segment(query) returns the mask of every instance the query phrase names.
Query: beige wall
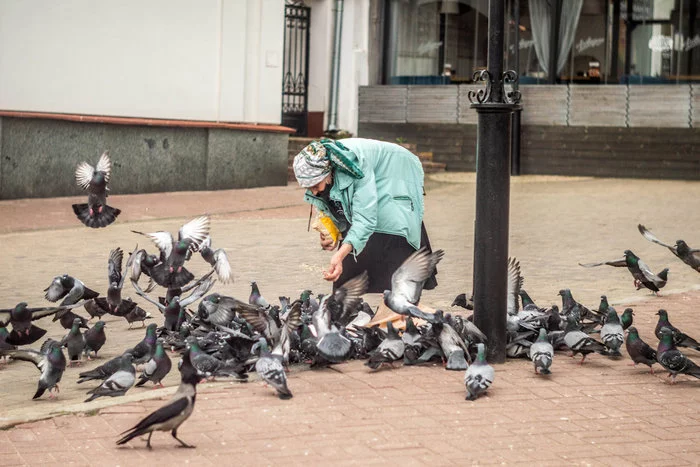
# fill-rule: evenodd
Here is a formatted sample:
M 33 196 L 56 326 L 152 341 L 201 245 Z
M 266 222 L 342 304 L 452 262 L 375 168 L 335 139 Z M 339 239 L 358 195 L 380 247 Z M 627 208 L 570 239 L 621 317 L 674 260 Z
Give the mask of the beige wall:
M 20 1 L 0 1 L 0 110 L 10 110 L 158 118 L 215 120 L 241 122 L 280 123 L 281 106 L 282 58 L 284 0 L 124 0 L 117 2 L 86 0 L 44 0 Z

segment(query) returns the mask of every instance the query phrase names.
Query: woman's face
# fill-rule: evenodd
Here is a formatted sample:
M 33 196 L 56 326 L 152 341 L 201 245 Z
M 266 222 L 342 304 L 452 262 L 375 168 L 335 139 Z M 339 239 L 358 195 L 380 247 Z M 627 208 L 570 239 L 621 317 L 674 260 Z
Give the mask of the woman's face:
M 309 189 L 315 197 L 318 193 L 323 192 L 326 188 L 331 182 L 331 174 L 330 174 L 320 182 L 317 184 L 309 188 Z

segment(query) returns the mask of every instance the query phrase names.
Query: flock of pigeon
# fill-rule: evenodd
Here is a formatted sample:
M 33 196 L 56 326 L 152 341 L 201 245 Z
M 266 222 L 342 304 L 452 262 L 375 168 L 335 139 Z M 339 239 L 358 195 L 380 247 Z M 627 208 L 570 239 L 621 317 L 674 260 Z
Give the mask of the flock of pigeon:
M 153 431 L 168 431 L 184 447 L 192 447 L 177 437 L 177 429 L 193 412 L 197 383 L 222 376 L 243 382 L 253 370 L 283 399 L 293 398 L 286 373 L 290 364 L 310 364 L 314 369 L 362 358 L 371 371 L 400 362 L 407 366 L 441 361 L 447 370 L 463 371 L 468 401 L 485 393 L 494 381 L 495 371 L 486 361 L 486 337 L 465 313 L 424 312 L 418 308 L 423 285 L 445 253 L 421 249 L 410 256 L 392 276 L 392 289 L 384 292 L 384 304 L 402 317 L 401 327 L 388 320 L 385 329 L 372 322 L 375 312 L 363 298 L 368 282 L 366 272 L 350 280 L 333 293 L 316 295 L 307 289 L 297 298 L 279 297 L 279 306 L 265 299 L 254 281 L 247 302 L 217 293 L 208 294 L 217 279 L 224 283 L 232 281 L 231 267 L 224 249 L 213 250 L 208 216 L 200 216 L 182 225 L 175 239 L 169 232 L 137 233 L 151 239 L 159 251 L 154 254 L 136 247 L 122 268 L 125 253 L 118 247 L 108 253 L 108 288 L 105 297 L 70 275 L 57 276 L 45 291 L 45 298 L 60 305 L 32 308 L 23 302 L 10 309 L 0 310 L 0 355 L 34 363 L 41 372 L 34 400 L 47 392 L 53 398 L 66 368 L 97 355 L 106 340 L 104 315 L 123 317 L 130 325 L 153 318 L 140 305 L 122 295 L 127 276 L 137 295 L 158 309 L 163 317 L 161 325 L 149 323 L 142 341 L 98 367 L 78 374 L 78 383 L 98 384 L 87 392 L 86 403 L 100 397 L 124 396 L 133 386 L 160 385 L 173 366 L 167 351 L 180 352 L 181 383 L 173 399 L 123 434 L 118 445 L 148 433 L 147 448 Z M 620 357 L 623 342 L 634 364 L 660 364 L 675 379 L 677 373 L 700 377 L 700 368 L 676 348 L 685 347 L 700 351 L 700 344 L 670 324 L 667 311 L 660 310 L 656 334 L 660 341 L 656 351 L 642 341 L 633 325 L 632 308 L 619 315 L 603 295 L 598 309 L 592 310 L 575 301 L 569 289 L 561 290 L 562 307 L 538 308 L 524 289 L 519 263 L 511 258 L 508 269 L 507 356 L 531 358 L 536 374 L 550 375 L 555 350 L 565 349 L 582 356 L 581 365 L 589 354 L 596 353 L 612 358 Z M 95 168 L 83 162 L 76 171 L 77 183 L 89 192 L 88 203 L 72 207 L 84 225 L 95 228 L 111 225 L 121 211 L 106 204 L 111 162 L 105 152 Z M 597 264 L 626 265 L 639 286 L 662 288 L 666 272 L 654 275 L 642 261 L 627 250 L 624 260 Z M 32 322 L 50 315 L 68 331 L 62 340 L 45 339 L 39 350 L 27 349 L 47 333 Z M 691 250 L 680 240 L 675 247 L 663 244 L 640 225 L 644 237 L 670 248 L 677 256 L 700 272 L 699 250 Z M 199 254 L 213 269 L 197 279 L 186 267 L 187 262 Z M 472 309 L 464 293 L 452 305 Z M 158 285 L 166 291 L 162 297 L 150 296 Z M 84 306 L 90 320 L 74 312 Z M 98 321 L 90 328 L 87 323 L 96 317 Z

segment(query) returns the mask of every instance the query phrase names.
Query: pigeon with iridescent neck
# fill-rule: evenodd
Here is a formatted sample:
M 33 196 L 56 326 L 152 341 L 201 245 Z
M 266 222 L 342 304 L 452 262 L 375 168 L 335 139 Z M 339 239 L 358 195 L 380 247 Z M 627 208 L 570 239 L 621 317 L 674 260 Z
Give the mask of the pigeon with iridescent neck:
M 583 356 L 579 364 L 583 364 L 587 355 L 594 352 L 603 354 L 606 350 L 606 346 L 597 341 L 585 333 L 580 330 L 581 326 L 572 313 L 567 318 L 567 327 L 565 331 L 564 340 L 567 346 L 572 352 L 572 357 L 579 353 L 583 355 Z
M 689 336 L 671 324 L 666 310 L 661 309 L 656 313 L 659 317 L 655 330 L 655 334 L 658 339 L 661 339 L 661 329 L 665 327 L 671 331 L 673 335 L 673 342 L 675 346 L 681 347 L 685 347 L 700 351 L 700 343 L 695 339 Z
M 269 302 L 262 296 L 260 292 L 259 287 L 256 281 L 251 281 L 251 293 L 249 297 L 248 304 L 256 305 L 262 308 L 269 308 L 270 306 Z
M 6 338 L 7 344 L 18 346 L 31 344 L 35 342 L 45 335 L 47 331 L 32 324 L 32 321 L 64 311 L 67 307 L 51 307 L 29 308 L 26 302 L 20 302 L 13 308 L 0 310 L 0 326 L 4 327 L 8 324 L 12 324 L 12 330 Z
M 633 319 L 634 313 L 632 308 L 626 308 L 623 312 L 623 313 L 620 317 L 620 322 L 623 328 L 623 330 L 627 330 L 633 323 Z
M 374 370 L 379 369 L 382 364 L 387 363 L 392 364 L 396 361 L 404 358 L 405 344 L 390 320 L 387 323 L 387 336 L 377 348 L 371 352 L 365 365 Z
M 270 352 L 266 340 L 261 337 L 258 342 L 260 355 L 255 365 L 255 369 L 261 380 L 273 387 L 277 392 L 278 397 L 283 400 L 289 399 L 293 397 L 292 392 L 288 389 L 286 374 L 284 370 L 282 354 L 280 349 L 276 349 Z
M 693 249 L 689 247 L 685 241 L 681 240 L 676 241 L 675 245 L 670 245 L 662 242 L 647 229 L 639 223 L 638 228 L 641 234 L 648 240 L 654 243 L 656 243 L 669 249 L 672 253 L 695 271 L 700 272 L 700 249 Z
M 120 361 L 120 367 L 113 374 L 103 381 L 101 385 L 87 392 L 90 396 L 83 402 L 89 402 L 100 397 L 116 397 L 123 396 L 134 385 L 135 379 L 135 367 L 125 359 Z
M 627 328 L 627 338 L 625 342 L 626 349 L 635 366 L 640 363 L 644 364 L 650 367 L 650 373 L 654 373 L 652 365 L 657 362 L 657 352 L 641 339 L 635 326 Z
M 96 358 L 98 352 L 106 342 L 106 335 L 104 330 L 105 326 L 105 321 L 100 320 L 91 328 L 85 331 L 84 334 L 85 343 L 84 352 L 89 361 L 91 359 L 90 352 L 93 352 Z
M 156 342 L 157 339 L 156 334 L 157 325 L 153 323 L 148 325 L 145 337 L 135 346 L 124 353 L 130 353 L 134 360 L 134 364 L 146 363 L 152 356 L 155 350 Z
M 485 357 L 485 346 L 482 342 L 477 345 L 477 356 L 474 362 L 470 365 L 466 371 L 464 381 L 466 386 L 467 392 L 466 400 L 474 400 L 486 393 L 494 381 L 495 373 L 493 367 L 488 364 Z
M 55 396 L 52 391 L 59 392 L 58 382 L 60 382 L 66 366 L 66 359 L 63 353 L 59 342 L 51 339 L 47 339 L 42 346 L 40 351 L 28 349 L 9 351 L 7 353 L 12 359 L 32 362 L 39 370 L 41 374 L 38 384 L 37 390 L 32 399 L 37 399 L 42 396 L 48 388 L 52 400 Z
M 676 376 L 679 374 L 686 374 L 700 379 L 700 367 L 684 355 L 684 354 L 677 350 L 674 344 L 674 334 L 672 330 L 666 327 L 662 327 L 659 331 L 660 336 L 660 341 L 657 348 L 657 361 L 668 371 L 671 378 L 671 384 L 675 383 Z
M 69 360 L 69 366 L 73 366 L 73 364 L 81 364 L 81 356 L 85 347 L 85 339 L 80 329 L 81 322 L 79 318 L 76 318 L 71 329 L 61 342 L 61 345 L 66 347 Z
M 162 381 L 170 371 L 172 366 L 171 360 L 164 349 L 162 339 L 157 339 L 156 348 L 152 358 L 144 365 L 142 374 L 135 386 L 139 387 L 144 385 L 148 381 L 152 381 L 154 384 L 153 388 L 164 387 Z
M 626 267 L 632 275 L 634 279 L 634 286 L 638 290 L 644 287 L 658 294 L 659 290 L 666 285 L 669 270 L 667 267 L 657 274 L 654 274 L 644 261 L 643 261 L 630 250 L 624 250 L 624 258 L 620 259 L 595 263 L 578 264 L 587 268 L 605 265 L 616 267 Z
M 75 170 L 75 178 L 79 187 L 88 192 L 88 202 L 84 204 L 73 204 L 72 207 L 74 212 L 80 221 L 85 225 L 92 228 L 100 228 L 105 227 L 113 223 L 121 212 L 120 209 L 107 205 L 108 187 L 111 176 L 111 161 L 107 150 L 101 156 L 95 168 L 88 163 L 82 161 Z

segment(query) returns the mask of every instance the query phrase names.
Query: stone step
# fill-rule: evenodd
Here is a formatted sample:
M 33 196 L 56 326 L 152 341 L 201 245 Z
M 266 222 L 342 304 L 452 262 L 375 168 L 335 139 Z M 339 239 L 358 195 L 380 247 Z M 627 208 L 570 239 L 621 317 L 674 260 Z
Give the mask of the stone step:
M 431 151 L 420 151 L 415 153 L 421 161 L 425 161 L 428 162 L 433 161 L 433 152 Z
M 447 164 L 446 163 L 434 162 L 425 162 L 425 161 L 422 163 L 423 167 L 424 173 L 429 173 L 444 172 L 446 169 Z

